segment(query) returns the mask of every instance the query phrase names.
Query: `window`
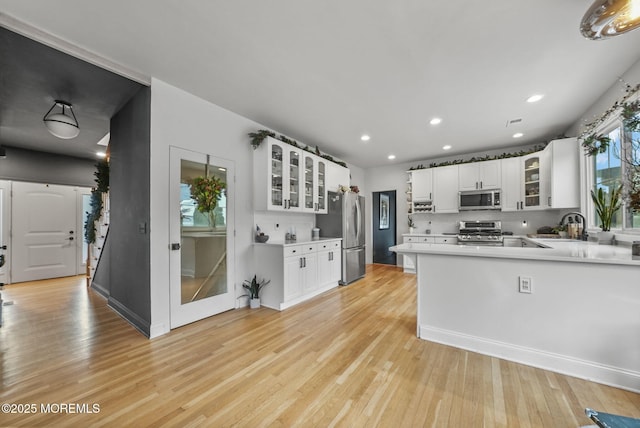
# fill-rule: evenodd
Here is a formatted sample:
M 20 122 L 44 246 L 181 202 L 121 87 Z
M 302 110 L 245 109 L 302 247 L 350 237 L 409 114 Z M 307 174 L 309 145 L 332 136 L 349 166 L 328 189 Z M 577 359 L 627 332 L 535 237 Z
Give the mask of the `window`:
M 605 193 L 610 194 L 612 190 L 616 189 L 622 181 L 621 143 L 621 127 L 619 125 L 605 135 L 611 140 L 605 152 L 597 154 L 594 158 L 594 184 L 593 188 L 596 190 L 602 188 Z M 619 210 L 612 220 L 611 228 L 620 228 L 622 224 L 621 213 Z M 600 220 L 592 206 L 592 211 L 596 225 L 600 224 Z
M 601 153 L 595 148 L 593 158 L 593 176 L 592 189 L 600 189 L 609 194 L 619 186 L 623 186 L 622 194 L 623 208 L 617 212 L 612 221 L 611 228 L 616 229 L 622 229 L 640 231 L 640 127 L 632 122 L 638 122 L 640 115 L 634 115 L 619 118 L 612 127 L 604 128 L 606 132 L 598 136 L 608 141 L 599 147 L 607 147 Z M 592 203 L 590 203 L 590 208 L 595 227 L 600 224 L 600 220 L 597 216 Z

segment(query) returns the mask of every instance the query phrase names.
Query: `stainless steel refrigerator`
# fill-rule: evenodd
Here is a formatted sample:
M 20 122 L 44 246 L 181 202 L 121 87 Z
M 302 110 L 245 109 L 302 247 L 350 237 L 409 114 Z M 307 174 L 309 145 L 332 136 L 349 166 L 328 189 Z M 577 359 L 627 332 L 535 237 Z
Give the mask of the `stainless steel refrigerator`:
M 342 277 L 341 284 L 345 285 L 365 276 L 365 226 L 364 197 L 354 193 L 342 193 L 328 192 L 328 214 L 316 214 L 316 227 L 320 228 L 320 237 L 335 237 L 342 238 Z

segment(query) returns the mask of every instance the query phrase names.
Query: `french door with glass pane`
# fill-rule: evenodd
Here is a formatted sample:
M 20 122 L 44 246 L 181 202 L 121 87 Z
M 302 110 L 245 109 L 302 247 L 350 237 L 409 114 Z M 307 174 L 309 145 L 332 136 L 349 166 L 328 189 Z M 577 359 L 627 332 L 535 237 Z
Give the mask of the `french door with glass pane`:
M 209 155 L 172 147 L 170 169 L 170 253 L 171 329 L 235 308 L 234 271 L 234 191 L 234 165 L 232 161 Z

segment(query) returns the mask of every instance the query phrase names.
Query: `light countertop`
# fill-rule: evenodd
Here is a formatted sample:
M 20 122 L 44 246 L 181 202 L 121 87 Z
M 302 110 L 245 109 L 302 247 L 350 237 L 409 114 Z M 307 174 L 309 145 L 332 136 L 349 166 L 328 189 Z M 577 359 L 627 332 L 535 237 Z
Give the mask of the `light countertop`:
M 389 250 L 402 254 L 449 254 L 455 256 L 468 256 L 498 258 L 577 262 L 588 263 L 596 263 L 630 265 L 640 266 L 640 260 L 632 260 L 631 248 L 627 247 L 610 245 L 600 245 L 594 242 L 587 242 L 572 240 L 546 239 L 528 239 L 541 244 L 549 248 L 530 248 L 508 247 L 445 245 L 425 243 L 409 243 L 393 246 Z

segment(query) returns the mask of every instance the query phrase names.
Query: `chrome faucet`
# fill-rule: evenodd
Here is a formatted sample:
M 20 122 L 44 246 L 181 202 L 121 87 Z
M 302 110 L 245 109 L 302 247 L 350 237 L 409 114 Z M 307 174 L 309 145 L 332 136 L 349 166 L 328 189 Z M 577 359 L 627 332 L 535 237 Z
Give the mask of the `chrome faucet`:
M 586 220 L 583 214 L 579 212 L 570 212 L 566 214 L 565 214 L 560 221 L 559 225 L 561 226 L 565 223 L 564 222 L 567 217 L 572 216 L 576 217 L 576 223 L 582 223 L 582 230 L 580 236 L 580 240 L 585 241 L 587 241 L 588 235 L 586 231 Z M 581 221 L 578 221 L 577 217 L 580 217 Z

